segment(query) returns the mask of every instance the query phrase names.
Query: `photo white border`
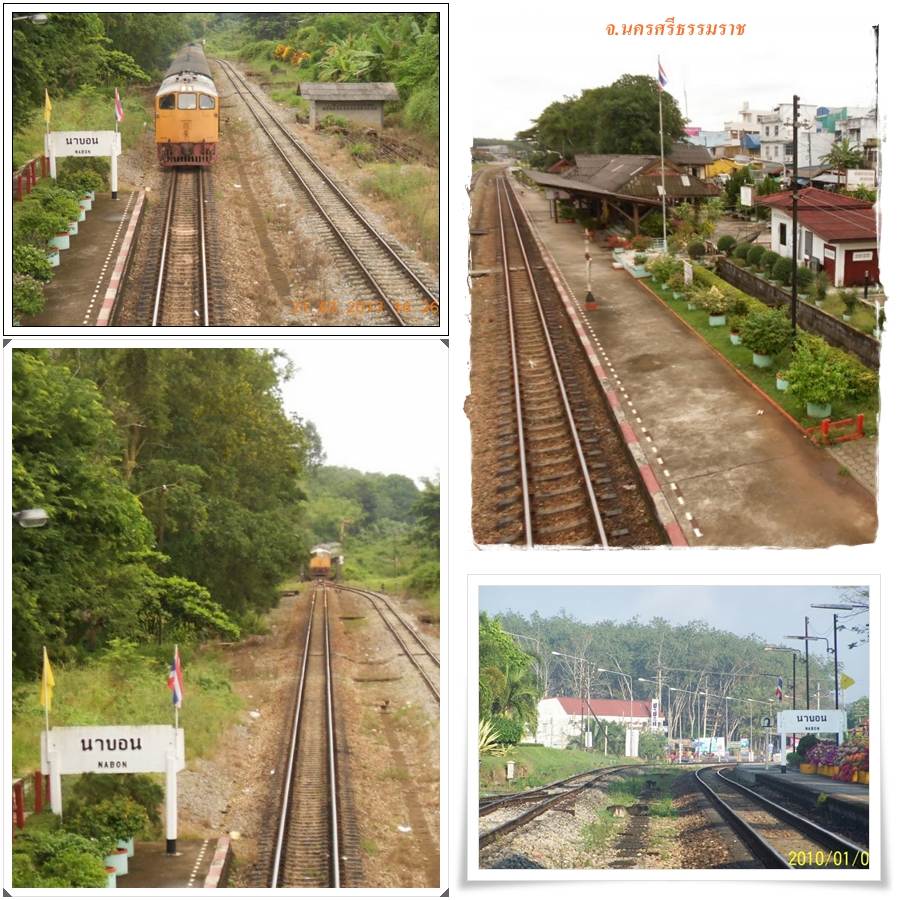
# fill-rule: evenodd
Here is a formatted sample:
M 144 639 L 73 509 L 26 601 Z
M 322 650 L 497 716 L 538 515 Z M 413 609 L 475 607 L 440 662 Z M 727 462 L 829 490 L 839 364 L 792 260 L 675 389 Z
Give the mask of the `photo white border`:
M 12 591 L 11 549 L 13 528 L 11 498 L 12 471 L 11 460 L 12 432 L 12 351 L 16 349 L 85 347 L 94 349 L 133 348 L 240 348 L 293 349 L 305 342 L 329 341 L 344 345 L 344 353 L 351 354 L 356 336 L 291 336 L 260 338 L 245 335 L 228 341 L 168 336 L 154 340 L 139 336 L 108 341 L 80 338 L 26 338 L 4 339 L 2 356 L 3 468 L 0 502 L 2 510 L 3 596 L 10 599 Z M 275 889 L 274 896 L 414 896 L 431 897 L 442 896 L 448 889 L 450 875 L 449 778 L 449 714 L 450 674 L 447 662 L 450 658 L 449 595 L 449 543 L 447 539 L 449 516 L 448 457 L 449 431 L 446 425 L 439 470 L 441 487 L 440 606 L 441 613 L 440 646 L 441 669 L 440 674 L 440 738 L 438 750 L 440 761 L 440 888 L 401 888 Z M 195 889 L 138 889 L 118 888 L 114 890 L 11 888 L 12 843 L 7 833 L 11 826 L 10 815 L 2 818 L 3 851 L 0 860 L 0 886 L 14 897 L 70 897 L 153 896 L 182 897 Z M 12 802 L 12 717 L 11 702 L 12 680 L 12 655 L 6 652 L 2 666 L 3 730 L 3 809 L 10 811 Z M 403 337 L 396 334 L 385 334 L 376 340 L 396 343 L 384 349 L 386 354 L 402 355 L 404 347 L 417 341 L 432 344 L 434 353 L 445 353 L 442 384 L 435 386 L 436 402 L 445 403 L 449 378 L 450 354 L 445 342 L 431 337 Z M 247 888 L 225 888 L 217 893 L 232 896 L 255 897 L 273 895 L 273 889 Z M 4 648 L 11 647 L 12 610 L 10 601 L 2 603 Z M 335 357 L 341 359 L 341 353 L 336 348 Z
M 449 195 L 450 147 L 449 13 L 451 2 L 377 2 L 271 3 L 261 6 L 243 2 L 176 3 L 172 0 L 166 3 L 132 3 L 118 4 L 107 2 L 52 3 L 39 6 L 43 12 L 293 12 L 371 13 L 382 12 L 433 12 L 439 14 L 440 30 L 439 252 L 439 324 L 435 326 L 280 326 L 275 324 L 222 326 L 199 328 L 168 326 L 163 329 L 167 336 L 188 337 L 197 335 L 238 337 L 243 334 L 259 334 L 260 339 L 270 336 L 298 336 L 386 337 L 398 332 L 408 337 L 445 337 L 449 335 L 452 285 L 449 249 L 451 228 Z M 13 326 L 12 320 L 11 287 L 12 221 L 13 193 L 8 189 L 4 194 L 3 336 L 8 337 L 42 336 L 51 339 L 63 335 L 109 339 L 139 334 L 154 335 L 158 329 L 135 326 L 85 326 L 75 323 L 63 326 Z M 3 156 L 5 171 L 12 173 L 12 13 L 35 11 L 35 3 L 3 3 L 3 95 L 4 99 Z M 465 302 L 459 293 L 459 302 Z
M 468 580 L 468 683 L 467 750 L 468 770 L 466 816 L 466 843 L 467 877 L 472 882 L 664 881 L 669 882 L 689 881 L 714 882 L 778 881 L 793 884 L 824 881 L 866 883 L 881 881 L 883 869 L 881 835 L 882 796 L 880 615 L 881 577 L 870 573 L 848 574 L 766 575 L 751 573 L 730 575 L 649 573 L 640 575 L 559 575 L 471 575 Z M 529 586 L 668 586 L 672 585 L 725 586 L 767 585 L 832 586 L 867 585 L 870 591 L 870 748 L 871 770 L 874 775 L 870 792 L 870 858 L 870 870 L 793 870 L 735 869 L 684 870 L 674 869 L 483 869 L 479 867 L 478 830 L 479 760 L 476 736 L 478 732 L 478 631 L 480 588 L 490 585 Z

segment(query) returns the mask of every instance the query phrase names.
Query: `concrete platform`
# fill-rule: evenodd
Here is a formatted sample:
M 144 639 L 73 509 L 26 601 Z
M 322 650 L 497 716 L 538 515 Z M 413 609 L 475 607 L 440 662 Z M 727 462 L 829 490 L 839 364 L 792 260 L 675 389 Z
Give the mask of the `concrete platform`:
M 877 525 L 875 497 L 853 479 L 841 476 L 839 463 L 828 453 L 812 445 L 776 408 L 727 364 L 710 347 L 625 271 L 611 269 L 611 252 L 593 243 L 592 289 L 600 307 L 591 313 L 582 309 L 585 292 L 583 231 L 577 225 L 553 223 L 544 195 L 527 190 L 519 194 L 541 238 L 554 257 L 575 298 L 586 329 L 621 396 L 627 420 L 642 441 L 647 458 L 690 544 L 704 546 L 825 547 L 873 542 Z
M 78 326 L 95 324 L 102 300 L 110 279 L 130 212 L 136 199 L 136 190 L 119 190 L 117 200 L 112 200 L 110 193 L 98 194 L 84 222 L 79 223 L 79 232 L 71 238 L 70 249 L 60 252 L 61 263 L 54 271 L 54 278 L 45 288 L 46 306 L 39 315 L 22 320 L 22 326 Z
M 182 888 L 226 887 L 227 881 L 227 858 L 229 854 L 228 837 L 217 840 L 213 838 L 202 840 L 181 840 L 177 842 L 178 856 L 168 856 L 165 851 L 165 842 L 144 842 L 135 844 L 135 854 L 129 861 L 129 874 L 117 878 L 117 888 Z

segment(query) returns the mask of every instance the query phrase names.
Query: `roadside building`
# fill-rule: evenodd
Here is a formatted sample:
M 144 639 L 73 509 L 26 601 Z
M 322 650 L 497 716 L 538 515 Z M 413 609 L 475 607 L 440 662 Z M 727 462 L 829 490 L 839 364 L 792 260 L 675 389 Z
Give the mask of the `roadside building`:
M 621 219 L 636 233 L 644 216 L 661 209 L 660 188 L 664 172 L 667 203 L 696 202 L 720 194 L 718 187 L 693 175 L 685 174 L 667 158 L 663 170 L 659 156 L 611 154 L 576 155 L 574 167 L 560 175 L 526 169 L 527 176 L 545 189 L 556 218 L 559 201 L 565 201 L 588 211 L 604 227 L 616 219 Z
M 749 106 L 749 102 L 744 101 L 736 119 L 724 123 L 723 129 L 733 137 L 740 137 L 744 135 L 753 135 L 759 137 L 760 131 L 759 116 L 768 114 L 771 110 L 752 110 Z
M 815 270 L 824 269 L 835 287 L 864 285 L 867 274 L 869 283 L 880 282 L 876 223 L 874 205 L 870 202 L 808 186 L 798 191 L 798 262 L 808 265 Z M 785 191 L 760 198 L 758 203 L 771 207 L 771 248 L 783 256 L 790 258 L 792 250 L 791 191 Z
M 793 156 L 792 148 L 793 134 L 793 103 L 781 103 L 769 112 L 758 116 L 760 129 L 761 159 L 766 162 L 783 163 L 791 163 Z M 818 134 L 816 115 L 819 107 L 809 104 L 800 104 L 799 110 L 798 142 L 801 165 L 804 160 L 803 142 L 806 134 Z M 809 141 L 808 150 L 810 154 L 821 145 L 825 146 L 823 153 L 827 153 L 833 141 L 833 134 L 821 133 L 824 137 L 816 138 L 816 148 L 813 147 L 813 140 Z M 819 162 L 818 155 L 806 165 Z
M 653 704 L 651 700 L 621 700 L 569 697 L 543 698 L 538 704 L 538 724 L 532 742 L 546 746 L 565 749 L 572 740 L 580 740 L 584 730 L 591 721 L 596 721 L 621 724 L 644 730 L 664 730 L 663 718 L 653 719 Z
M 877 121 L 874 110 L 869 110 L 862 114 L 852 115 L 837 121 L 835 127 L 835 141 L 841 141 L 846 139 L 851 147 L 858 148 L 863 152 L 866 168 L 877 169 L 879 143 Z
M 682 174 L 691 175 L 699 179 L 707 179 L 708 175 L 708 168 L 713 162 L 713 157 L 709 150 L 705 147 L 685 142 L 675 142 L 667 156 L 667 160 L 677 167 Z
M 384 102 L 399 101 L 399 95 L 394 83 L 305 82 L 299 84 L 298 93 L 309 102 L 309 119 L 311 127 L 316 128 L 326 116 L 339 117 L 360 128 L 371 128 L 382 130 L 384 123 Z

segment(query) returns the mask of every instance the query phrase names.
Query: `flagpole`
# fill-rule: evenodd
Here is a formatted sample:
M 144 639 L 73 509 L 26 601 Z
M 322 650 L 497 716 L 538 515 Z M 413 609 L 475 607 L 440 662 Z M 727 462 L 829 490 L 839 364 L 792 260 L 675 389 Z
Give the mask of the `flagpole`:
M 47 739 L 49 742 L 49 732 L 50 728 L 49 723 L 49 703 L 45 702 L 44 704 L 45 720 L 45 729 L 47 733 Z M 46 646 L 43 645 L 44 660 L 48 659 L 47 658 Z M 46 673 L 42 669 L 42 683 L 46 677 Z
M 178 655 L 178 646 L 176 643 L 175 648 L 175 672 L 176 686 L 178 681 L 178 669 L 177 665 Z M 178 726 L 179 708 L 178 704 L 175 704 L 175 729 L 177 733 Z
M 662 210 L 663 234 L 663 249 L 664 253 L 668 253 L 667 246 L 666 205 L 665 184 L 664 161 L 663 117 L 662 116 L 662 96 L 663 88 L 658 76 L 659 123 L 660 143 L 661 171 L 661 178 L 662 192 L 661 196 Z M 661 62 L 658 54 L 658 72 L 661 71 Z

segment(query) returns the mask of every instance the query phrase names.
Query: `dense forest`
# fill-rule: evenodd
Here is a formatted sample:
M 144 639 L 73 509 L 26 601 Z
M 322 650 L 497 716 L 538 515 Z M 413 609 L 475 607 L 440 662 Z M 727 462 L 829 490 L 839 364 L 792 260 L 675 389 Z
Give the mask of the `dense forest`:
M 662 690 L 663 709 L 678 734 L 723 733 L 725 712 L 724 697 L 733 698 L 728 710 L 729 738 L 747 729 L 751 713 L 757 717 L 769 708 L 746 702 L 747 698 L 764 701 L 774 696 L 778 676 L 783 678 L 786 709 L 793 697 L 791 654 L 765 650 L 765 642 L 757 636 L 739 636 L 698 621 L 676 626 L 659 617 L 645 624 L 633 619 L 625 623 L 608 621 L 586 624 L 562 612 L 550 617 L 507 612 L 492 618 L 482 615 L 480 626 L 480 716 L 494 722 L 503 734 L 517 735 L 534 721 L 533 705 L 544 696 L 564 696 L 629 699 L 629 680 L 611 672 L 598 672 L 598 667 L 630 674 L 635 699 L 658 697 L 658 679 L 671 688 Z M 812 707 L 817 705 L 817 688 L 822 707 L 833 707 L 833 661 L 812 653 L 808 664 Z M 798 708 L 806 703 L 806 676 L 804 659 L 798 658 L 796 692 Z M 861 642 L 868 640 L 866 624 L 846 628 Z M 551 655 L 555 650 L 570 657 Z M 849 647 L 856 642 L 845 636 Z
M 344 533 L 348 548 L 361 547 L 382 535 L 391 535 L 404 555 L 394 584 L 436 594 L 438 577 L 439 489 L 429 482 L 422 492 L 404 476 L 371 475 L 324 466 L 324 449 L 313 424 L 284 413 L 280 387 L 291 375 L 290 362 L 278 352 L 247 349 L 17 349 L 13 354 L 13 509 L 44 508 L 50 519 L 45 527 L 13 530 L 13 670 L 16 676 L 32 676 L 39 670 L 42 644 L 60 664 L 76 663 L 118 639 L 151 644 L 195 641 L 212 635 L 231 639 L 261 626 L 260 616 L 277 603 L 279 583 L 303 570 L 311 544 Z M 377 579 L 382 573 L 373 563 L 354 573 L 360 580 Z

